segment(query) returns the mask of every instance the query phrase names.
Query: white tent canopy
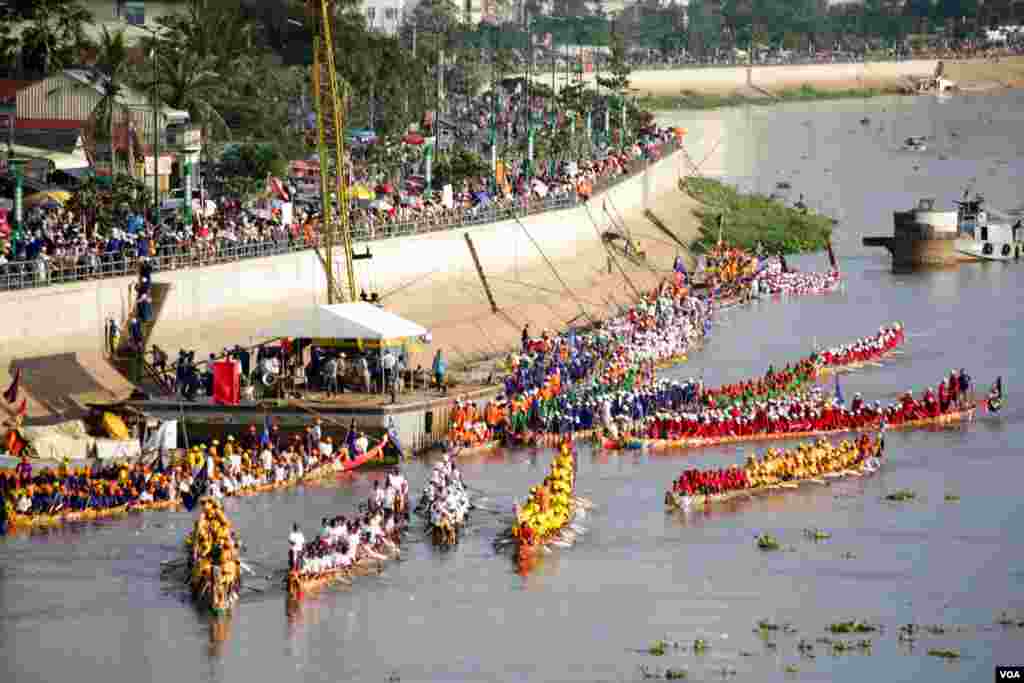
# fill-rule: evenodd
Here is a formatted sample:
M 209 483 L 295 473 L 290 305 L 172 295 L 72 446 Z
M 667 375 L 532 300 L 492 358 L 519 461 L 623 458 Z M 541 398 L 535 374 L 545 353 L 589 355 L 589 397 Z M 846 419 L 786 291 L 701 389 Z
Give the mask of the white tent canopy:
M 298 338 L 344 339 L 364 339 L 381 340 L 420 337 L 427 335 L 427 330 L 418 324 L 386 311 L 373 304 L 362 302 L 328 305 L 320 305 L 293 319 L 284 321 L 274 326 L 267 336 Z

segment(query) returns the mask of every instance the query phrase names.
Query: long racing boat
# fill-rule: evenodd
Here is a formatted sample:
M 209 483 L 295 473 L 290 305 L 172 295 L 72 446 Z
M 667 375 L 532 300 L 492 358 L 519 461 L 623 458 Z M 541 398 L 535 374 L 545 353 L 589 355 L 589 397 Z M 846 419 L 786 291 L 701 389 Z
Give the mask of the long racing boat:
M 38 528 L 46 528 L 57 527 L 68 523 L 93 521 L 121 517 L 134 513 L 175 509 L 180 506 L 180 502 L 176 500 L 164 500 L 145 503 L 135 502 L 111 508 L 90 508 L 78 511 L 68 511 L 42 515 L 34 515 L 9 512 L 8 519 L 9 531 L 14 532 Z
M 822 430 L 801 429 L 796 431 L 710 437 L 689 437 L 677 439 L 653 439 L 629 436 L 616 439 L 601 437 L 601 447 L 607 450 L 655 450 L 678 449 L 707 447 L 728 444 L 799 439 L 853 433 L 877 432 L 884 426 L 880 417 L 862 425 Z M 960 410 L 951 411 L 935 416 L 918 418 L 897 423 L 889 423 L 885 425 L 885 430 L 898 431 L 946 425 L 972 420 L 975 415 L 976 406 Z
M 534 558 L 539 550 L 554 543 L 569 544 L 575 539 L 575 534 L 570 528 L 577 515 L 581 502 L 575 495 L 575 484 L 576 454 L 565 441 L 553 461 L 548 475 L 542 484 L 532 488 L 530 498 L 521 508 L 517 506 L 515 522 L 510 534 L 516 541 L 517 561 L 521 564 L 527 563 Z
M 861 458 L 856 461 L 825 471 L 774 479 L 769 482 L 750 483 L 747 473 L 753 470 L 750 463 L 744 467 L 740 476 L 734 476 L 742 471 L 735 467 L 725 470 L 727 482 L 731 474 L 732 488 L 709 492 L 706 487 L 697 486 L 682 491 L 677 484 L 665 494 L 665 504 L 669 510 L 685 510 L 759 495 L 798 489 L 804 486 L 825 484 L 830 481 L 862 477 L 876 472 L 884 465 L 883 442 L 880 436 L 877 440 L 867 441 Z M 841 452 L 842 446 L 837 447 L 827 444 L 829 455 Z M 795 451 L 787 451 L 776 456 L 783 459 L 794 456 Z M 852 452 L 850 448 L 860 448 L 855 444 L 846 444 L 848 453 Z M 795 459 L 799 460 L 809 451 L 805 451 Z M 822 448 L 820 443 L 812 447 Z
M 241 566 L 238 543 L 232 526 L 225 516 L 223 508 L 219 502 L 207 497 L 201 500 L 201 507 L 192 531 L 186 538 L 184 545 L 192 598 L 216 615 L 226 614 L 238 601 L 241 584 Z

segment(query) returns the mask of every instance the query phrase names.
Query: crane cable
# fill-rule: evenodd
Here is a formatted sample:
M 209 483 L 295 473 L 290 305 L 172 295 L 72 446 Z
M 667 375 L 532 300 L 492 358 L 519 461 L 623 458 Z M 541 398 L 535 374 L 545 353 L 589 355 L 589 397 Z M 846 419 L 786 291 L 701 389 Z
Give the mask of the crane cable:
M 586 310 L 580 301 L 562 278 L 553 264 L 541 248 L 538 242 L 536 241 L 518 216 L 513 216 L 516 222 L 527 236 L 533 244 L 564 289 L 577 304 L 585 317 L 593 323 L 597 322 Z
M 612 261 L 616 266 L 625 281 L 636 295 L 638 299 L 642 298 L 641 293 L 627 275 L 616 257 L 609 246 L 606 245 L 605 248 Z M 585 208 L 599 239 L 603 245 L 603 240 L 599 226 L 597 222 L 590 211 L 589 204 L 585 202 L 583 205 Z

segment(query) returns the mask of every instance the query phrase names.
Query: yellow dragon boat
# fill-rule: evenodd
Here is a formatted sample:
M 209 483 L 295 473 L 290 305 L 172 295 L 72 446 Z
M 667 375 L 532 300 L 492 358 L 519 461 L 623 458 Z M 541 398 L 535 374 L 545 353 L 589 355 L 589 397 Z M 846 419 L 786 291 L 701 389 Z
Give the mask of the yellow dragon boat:
M 186 539 L 184 545 L 189 573 L 189 582 L 193 599 L 198 603 L 205 606 L 215 615 L 228 613 L 238 601 L 241 584 L 241 564 L 237 539 L 220 503 L 210 498 L 204 498 L 200 504 L 200 510 L 192 531 Z

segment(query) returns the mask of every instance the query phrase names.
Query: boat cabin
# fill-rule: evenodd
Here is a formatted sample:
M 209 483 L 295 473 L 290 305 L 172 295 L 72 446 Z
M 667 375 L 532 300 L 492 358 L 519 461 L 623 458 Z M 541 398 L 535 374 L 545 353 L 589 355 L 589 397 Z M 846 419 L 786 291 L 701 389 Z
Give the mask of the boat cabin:
M 1005 260 L 1019 258 L 1024 248 L 1024 231 L 1021 220 L 996 215 L 984 209 L 984 199 L 980 194 L 973 199 L 966 199 L 957 202 L 958 253 L 977 259 L 992 260 Z

